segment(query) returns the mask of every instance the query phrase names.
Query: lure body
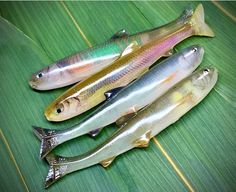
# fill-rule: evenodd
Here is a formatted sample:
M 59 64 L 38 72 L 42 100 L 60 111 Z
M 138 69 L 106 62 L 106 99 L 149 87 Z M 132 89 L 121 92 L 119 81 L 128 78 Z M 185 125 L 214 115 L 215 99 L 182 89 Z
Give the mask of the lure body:
M 50 154 L 47 158 L 50 165 L 50 169 L 46 180 L 45 187 L 47 187 L 58 179 L 67 174 L 76 171 L 99 163 L 106 168 L 115 158 L 115 157 L 135 147 L 147 147 L 149 143 L 150 139 L 167 127 L 175 122 L 187 112 L 201 101 L 210 91 L 214 86 L 217 80 L 218 74 L 216 69 L 212 68 L 206 68 L 196 72 L 179 83 L 176 86 L 154 102 L 149 106 L 140 111 L 136 116 L 129 120 L 123 128 L 118 130 L 106 141 L 95 149 L 88 152 L 86 154 L 75 157 L 61 157 Z
M 194 45 L 187 48 L 160 63 L 161 64 L 155 66 L 141 77 L 124 88 L 117 94 L 113 93 L 110 94 L 114 94 L 110 99 L 94 111 L 79 124 L 67 129 L 57 130 L 45 129 L 38 127 L 34 127 L 34 133 L 42 140 L 40 154 L 41 158 L 45 157 L 53 148 L 64 142 L 84 134 L 89 133 L 93 136 L 95 136 L 100 132 L 102 128 L 116 121 L 118 124 L 122 124 L 137 113 L 138 111 L 151 103 L 163 94 L 174 85 L 192 73 L 198 66 L 201 62 L 204 54 L 204 49 L 198 45 Z
M 187 38 L 194 35 L 199 35 L 212 36 L 214 35 L 212 31 L 204 22 L 204 15 L 203 8 L 200 4 L 193 14 L 188 12 L 182 17 L 181 22 L 174 23 L 171 29 L 164 33 L 165 35 L 145 45 L 140 47 L 138 43 L 134 42 L 125 52 L 131 52 L 115 62 L 110 66 L 72 87 L 53 102 L 46 108 L 45 113 L 46 118 L 50 121 L 62 121 L 78 115 L 88 110 L 107 99 L 104 94 L 110 90 L 120 87 L 123 87 L 146 72 L 152 64 L 162 56 L 164 55 L 178 43 Z
M 105 68 L 113 63 L 113 62 L 130 53 L 130 51 L 124 51 L 135 42 L 141 46 L 151 42 L 164 36 L 170 32 L 177 23 L 182 23 L 182 17 L 187 13 L 183 13 L 179 18 L 163 26 L 150 30 L 131 35 L 124 29 L 120 31 L 113 35 L 111 39 L 104 43 L 80 52 L 77 54 L 69 56 L 54 63 L 37 72 L 32 75 L 29 81 L 30 86 L 34 89 L 39 90 L 47 90 L 54 89 L 62 87 L 78 82 L 82 81 Z

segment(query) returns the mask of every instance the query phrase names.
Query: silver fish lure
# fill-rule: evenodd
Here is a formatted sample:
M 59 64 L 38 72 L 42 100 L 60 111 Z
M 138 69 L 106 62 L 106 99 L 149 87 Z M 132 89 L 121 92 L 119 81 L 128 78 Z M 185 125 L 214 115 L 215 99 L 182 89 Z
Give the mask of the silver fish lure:
M 64 176 L 70 173 L 96 164 L 100 164 L 104 167 L 109 166 L 114 159 L 119 155 L 127 151 L 136 147 L 147 147 L 149 143 L 150 139 L 167 127 L 175 122 L 187 112 L 200 102 L 211 90 L 214 86 L 217 80 L 218 74 L 216 68 L 204 68 L 196 72 L 182 81 L 157 100 L 147 107 L 142 110 L 134 117 L 127 122 L 122 129 L 117 130 L 109 139 L 94 149 L 82 155 L 75 157 L 62 157 L 51 154 L 47 156 L 50 167 L 46 180 L 45 187 L 49 187 L 53 183 Z
M 121 90 L 118 94 L 113 89 L 113 92 L 108 92 L 110 99 L 88 116 L 79 124 L 67 129 L 59 130 L 45 129 L 33 126 L 34 128 L 34 132 L 41 141 L 40 157 L 43 158 L 55 147 L 64 142 L 84 134 L 89 133 L 93 136 L 97 135 L 101 130 L 104 127 L 116 121 L 118 124 L 122 124 L 134 115 L 141 109 L 155 100 L 163 94 L 170 88 L 177 83 L 192 73 L 202 61 L 204 50 L 201 46 L 193 45 L 170 57 L 154 67 L 140 78 Z

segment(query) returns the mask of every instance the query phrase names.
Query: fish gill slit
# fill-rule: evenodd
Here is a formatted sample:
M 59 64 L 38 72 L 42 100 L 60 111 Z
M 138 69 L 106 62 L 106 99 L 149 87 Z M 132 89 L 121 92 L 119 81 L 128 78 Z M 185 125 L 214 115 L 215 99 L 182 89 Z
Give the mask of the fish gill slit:
M 78 101 L 80 104 L 80 99 L 78 97 L 74 97 L 74 100 Z

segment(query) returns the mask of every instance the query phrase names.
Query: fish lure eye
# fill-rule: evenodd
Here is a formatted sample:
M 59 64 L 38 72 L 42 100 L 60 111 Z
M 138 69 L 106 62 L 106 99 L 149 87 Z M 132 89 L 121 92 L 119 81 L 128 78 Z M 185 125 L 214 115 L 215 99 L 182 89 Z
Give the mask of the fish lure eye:
M 59 113 L 63 112 L 64 108 L 63 105 L 59 104 L 61 105 L 57 106 L 56 111 L 57 114 L 61 114 Z
M 44 75 L 41 73 L 40 73 L 36 76 L 39 78 L 40 78 Z
M 191 50 L 194 52 L 198 51 L 197 50 L 197 48 L 195 47 Z
M 209 73 L 209 69 L 205 69 L 202 71 L 206 74 L 208 74 Z
M 209 69 L 204 69 L 204 72 L 209 72 Z

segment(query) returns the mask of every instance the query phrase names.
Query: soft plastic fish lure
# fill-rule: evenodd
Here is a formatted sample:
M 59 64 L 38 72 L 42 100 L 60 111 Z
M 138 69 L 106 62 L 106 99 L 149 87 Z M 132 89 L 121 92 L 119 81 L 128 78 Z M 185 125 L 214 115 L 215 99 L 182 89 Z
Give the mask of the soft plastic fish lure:
M 204 11 L 201 3 L 196 9 L 194 13 L 188 10 L 178 21 L 173 23 L 171 29 L 168 25 L 168 31 L 166 31 L 164 36 L 155 40 L 148 44 L 140 47 L 137 42 L 133 42 L 132 46 L 127 49 L 133 52 L 125 56 L 120 59 L 112 65 L 81 82 L 72 87 L 53 102 L 46 108 L 45 113 L 46 118 L 50 121 L 61 121 L 78 115 L 92 108 L 108 98 L 111 90 L 126 86 L 126 85 L 146 72 L 153 63 L 162 56 L 164 55 L 178 43 L 191 36 L 196 35 L 214 36 L 212 31 L 204 21 Z
M 174 85 L 192 73 L 202 61 L 204 49 L 198 45 L 194 45 L 187 48 L 160 63 L 154 67 L 148 72 L 141 77 L 124 88 L 117 94 L 113 93 L 114 95 L 105 103 L 94 111 L 80 123 L 67 129 L 57 130 L 45 129 L 38 127 L 34 127 L 34 131 L 35 133 L 41 141 L 40 157 L 43 158 L 55 147 L 64 142 L 84 134 L 89 133 L 93 136 L 97 135 L 101 130 L 104 127 L 116 121 L 118 124 L 122 124 L 137 113 L 141 109 L 151 103 L 163 94 Z
M 86 154 L 75 157 L 62 157 L 51 154 L 47 157 L 50 167 L 46 180 L 45 187 L 49 186 L 57 180 L 69 173 L 97 164 L 100 164 L 104 167 L 109 166 L 114 159 L 119 155 L 127 151 L 136 147 L 147 147 L 149 143 L 150 139 L 167 127 L 175 122 L 187 112 L 201 101 L 210 91 L 214 86 L 217 80 L 218 74 L 216 68 L 206 68 L 196 72 L 181 82 L 149 106 L 140 111 L 136 116 L 129 120 L 123 128 L 118 130 L 106 141 L 94 149 L 86 153 Z
M 142 32 L 137 34 L 131 35 L 124 29 L 118 32 L 108 41 L 102 44 L 86 50 L 80 52 L 74 55 L 67 57 L 56 62 L 33 74 L 29 82 L 30 86 L 35 89 L 40 90 L 48 90 L 57 88 L 69 85 L 83 80 L 100 71 L 114 62 L 125 55 L 129 54 L 133 50 L 129 48 L 135 42 L 141 46 L 146 44 L 154 40 L 163 37 L 167 32 L 169 35 L 169 30 L 172 30 L 175 25 L 183 22 L 183 18 L 186 17 L 186 10 L 181 17 L 163 26 L 150 30 Z M 168 55 L 171 53 L 167 52 L 166 54 Z

